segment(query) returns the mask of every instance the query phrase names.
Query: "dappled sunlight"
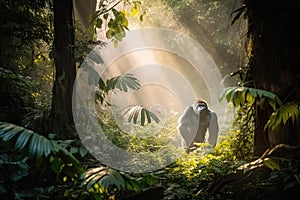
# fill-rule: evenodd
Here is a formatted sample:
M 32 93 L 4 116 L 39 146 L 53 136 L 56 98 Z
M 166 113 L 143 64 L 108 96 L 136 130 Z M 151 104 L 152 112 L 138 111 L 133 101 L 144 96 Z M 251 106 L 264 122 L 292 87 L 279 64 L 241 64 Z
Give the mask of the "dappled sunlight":
M 300 16 L 300 7 L 275 2 L 268 4 L 257 1 L 211 0 L 69 0 L 64 1 L 30 0 L 5 0 L 0 2 L 1 14 L 0 33 L 2 42 L 0 49 L 0 92 L 1 96 L 0 105 L 0 193 L 1 199 L 37 199 L 158 200 L 172 200 L 269 199 L 292 199 L 299 191 L 300 170 L 299 128 L 300 108 L 298 87 L 299 83 L 299 48 L 298 31 L 294 25 Z
M 112 96 L 111 102 L 118 106 L 121 105 L 119 109 L 132 103 L 132 97 L 140 99 L 134 102 L 142 102 L 143 105 L 160 104 L 168 111 L 180 112 L 188 105 L 192 104 L 196 99 L 201 98 L 206 99 L 212 109 L 218 113 L 222 124 L 225 113 L 224 105 L 218 101 L 218 94 L 223 90 L 222 79 L 217 68 L 209 54 L 196 42 L 181 33 L 176 33 L 169 30 L 138 29 L 136 30 L 131 30 L 123 41 L 119 43 L 117 47 L 109 46 L 100 50 L 102 58 L 105 64 L 105 68 L 100 69 L 96 69 L 104 79 L 126 73 L 134 74 L 141 83 L 142 87 L 146 84 L 148 89 L 152 85 L 163 85 L 166 93 L 160 95 L 154 90 L 149 90 L 143 92 L 137 91 L 131 91 L 125 94 L 117 93 Z M 179 102 L 179 106 L 170 110 L 168 105 L 164 105 L 160 103 L 164 98 L 168 99 L 170 105 Z M 173 99 L 169 101 L 167 93 L 173 94 Z M 148 96 L 159 96 L 155 102 Z

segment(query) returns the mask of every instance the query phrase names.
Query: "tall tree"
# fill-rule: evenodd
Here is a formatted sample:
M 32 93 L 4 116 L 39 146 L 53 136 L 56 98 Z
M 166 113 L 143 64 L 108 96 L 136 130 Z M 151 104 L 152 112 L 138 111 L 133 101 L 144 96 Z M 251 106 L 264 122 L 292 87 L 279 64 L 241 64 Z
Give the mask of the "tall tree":
M 248 22 L 248 34 L 247 53 L 249 56 L 249 73 L 253 79 L 253 86 L 256 88 L 270 91 L 278 95 L 285 105 L 296 102 L 299 110 L 300 92 L 299 88 L 300 84 L 300 70 L 299 66 L 300 60 L 300 38 L 299 40 L 300 31 L 297 25 L 300 15 L 300 2 L 296 0 L 291 0 L 287 2 L 266 0 L 262 1 L 258 1 L 244 0 L 244 9 Z M 299 121 L 299 117 L 294 123 L 290 120 L 283 124 L 276 130 L 266 129 L 264 127 L 273 112 L 270 106 L 265 106 L 261 109 L 257 109 L 256 118 L 254 142 L 254 156 L 259 156 L 263 154 L 266 149 L 282 143 L 292 145 L 299 145 L 300 134 Z
M 54 133 L 59 133 L 62 138 L 74 138 L 74 125 L 72 113 L 72 95 L 73 85 L 75 80 L 76 74 L 76 69 L 74 57 L 74 41 L 73 0 L 53 0 L 54 24 L 54 45 L 52 54 L 54 58 L 55 64 L 55 79 L 53 89 L 52 112 L 52 125 Z
M 74 13 L 74 0 L 53 0 L 54 24 L 54 45 L 52 53 L 55 63 L 55 79 L 53 88 L 52 111 L 52 132 L 60 135 L 62 139 L 70 139 L 76 137 L 72 112 L 72 95 L 74 83 L 76 76 L 76 67 L 74 53 L 75 28 L 74 23 L 75 18 Z M 75 6 L 75 10 L 85 32 L 88 28 L 92 27 L 90 35 L 96 33 L 96 28 L 102 28 L 102 20 L 100 17 L 104 18 L 107 22 L 106 35 L 116 43 L 122 40 L 122 37 L 125 37 L 125 31 L 128 30 L 128 21 L 123 11 L 116 10 L 116 6 L 123 2 L 126 5 L 131 5 L 138 8 L 141 2 L 133 0 L 115 1 L 99 1 L 98 10 L 96 11 L 96 0 L 76 0 Z M 95 23 L 90 24 L 90 20 Z

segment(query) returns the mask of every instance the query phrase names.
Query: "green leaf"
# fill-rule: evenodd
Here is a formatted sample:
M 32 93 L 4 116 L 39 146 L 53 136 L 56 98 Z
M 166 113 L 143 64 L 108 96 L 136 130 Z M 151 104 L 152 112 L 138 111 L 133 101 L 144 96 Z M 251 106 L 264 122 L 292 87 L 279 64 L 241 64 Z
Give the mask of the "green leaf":
M 127 184 L 126 180 L 129 179 L 128 177 L 123 175 L 117 171 L 106 167 L 101 166 L 101 167 L 92 168 L 88 170 L 81 175 L 81 179 L 82 181 L 81 186 L 86 186 L 87 189 L 94 188 L 95 185 L 99 185 L 103 189 L 104 193 L 108 192 L 109 193 L 115 192 L 117 191 L 112 191 L 112 189 L 117 188 L 119 192 L 121 189 L 125 188 Z
M 267 158 L 263 160 L 264 165 L 273 171 L 276 170 L 280 170 L 280 166 L 278 162 L 275 160 L 271 158 Z
M 70 149 L 70 153 L 73 154 L 77 153 L 78 152 L 78 148 L 76 147 L 71 147 Z
M 264 128 L 265 130 L 268 129 L 274 130 L 278 128 L 279 126 L 284 125 L 290 120 L 291 120 L 292 124 L 295 124 L 296 121 L 299 121 L 300 117 L 300 103 L 298 102 L 290 102 L 280 106 L 275 112 L 273 112 L 269 119 Z
M 233 103 L 234 107 L 236 107 L 241 105 L 248 104 L 249 106 L 253 106 L 251 105 L 256 102 L 257 104 L 262 103 L 266 101 L 275 110 L 278 105 L 281 105 L 281 101 L 280 101 L 279 97 L 271 92 L 259 89 L 243 87 L 229 87 L 224 89 L 224 91 L 220 94 L 219 99 L 220 101 L 225 97 L 227 101 Z
M 11 140 L 16 136 L 17 137 L 13 147 L 20 151 L 25 151 L 31 156 L 35 156 L 39 159 L 40 158 L 44 155 L 44 156 L 48 156 L 51 152 L 55 153 L 59 151 L 63 151 L 65 155 L 70 156 L 71 158 L 77 160 L 70 153 L 63 148 L 59 146 L 55 140 L 50 140 L 45 137 L 23 127 L 12 124 L 0 122 L 0 136 L 3 140 L 7 142 Z
M 225 95 L 227 102 L 230 102 L 232 99 L 232 94 L 234 90 L 234 88 L 228 88 L 226 92 L 225 91 Z
M 148 123 L 151 123 L 151 118 L 150 114 L 148 110 L 145 110 L 146 115 Z
M 79 150 L 80 155 L 83 157 L 88 153 L 88 150 L 84 147 L 80 147 Z
M 62 164 L 61 160 L 60 158 L 51 156 L 50 159 L 51 166 L 53 171 L 55 172 L 53 173 L 59 174 L 61 172 L 62 166 L 61 168 Z
M 39 137 L 35 135 L 33 135 L 30 141 L 29 146 L 29 153 L 32 157 L 33 156 L 37 155 L 37 151 L 40 149 L 38 149 Z
M 15 126 L 11 124 L 0 122 L 0 137 L 3 138 L 3 137 L 8 131 L 12 130 Z
M 145 124 L 145 117 L 146 113 L 145 112 L 145 108 L 142 108 L 141 111 L 141 126 L 144 126 Z
M 256 89 L 252 88 L 248 88 L 248 90 L 254 99 L 256 99 L 257 96 Z
M 151 112 L 141 105 L 131 105 L 133 106 L 129 106 L 124 109 L 123 110 L 123 114 L 122 114 L 125 119 L 126 115 L 128 117 L 127 121 L 136 124 L 140 123 L 141 126 L 144 126 L 147 118 L 147 122 L 150 123 L 151 123 L 152 119 L 157 123 L 159 123 L 160 119 L 153 113 Z M 138 120 L 140 119 L 140 121 Z M 139 117 L 140 115 L 140 118 Z
M 106 83 L 107 86 L 112 90 L 116 88 L 120 90 L 121 91 L 127 92 L 128 90 L 128 88 L 135 90 L 136 90 L 140 87 L 140 83 L 139 83 L 138 79 L 137 79 L 131 74 L 126 74 L 118 76 L 107 80 Z
M 100 11 L 95 11 L 97 12 L 93 13 L 94 14 L 90 17 L 88 25 L 88 30 L 87 28 L 88 34 L 89 32 L 92 36 L 94 33 L 94 29 L 95 21 L 98 17 L 100 13 Z
M 104 19 L 107 20 L 109 15 L 109 13 L 105 13 L 103 16 Z
M 101 28 L 102 27 L 102 23 L 103 23 L 102 19 L 98 18 L 97 17 L 95 25 L 97 28 Z
M 22 128 L 18 126 L 14 126 L 11 130 L 9 127 L 9 130 L 2 135 L 0 136 L 2 136 L 2 140 L 6 142 L 10 140 L 15 136 L 24 130 Z
M 47 158 L 48 154 L 49 156 L 52 150 L 52 145 L 51 140 L 46 139 L 48 138 L 43 137 L 42 139 L 44 144 L 43 147 L 44 145 L 44 153 L 43 151 L 45 158 L 46 156 Z
M 139 113 L 141 109 L 140 105 L 138 108 L 137 106 L 137 108 L 134 112 L 133 120 L 132 120 L 134 124 L 137 124 L 137 120 L 139 115 Z
M 118 180 L 117 178 L 116 180 L 116 177 L 110 174 L 108 174 L 104 176 L 97 182 L 101 185 L 106 189 L 110 188 L 110 186 L 116 186 L 118 189 L 119 191 L 121 188 L 121 186 Z
M 17 139 L 15 144 L 15 148 L 20 151 L 22 151 L 24 147 L 25 147 L 33 133 L 34 132 L 28 131 L 23 131 Z
M 106 33 L 106 37 L 107 39 L 111 39 L 112 38 L 114 34 L 112 30 L 110 28 Z

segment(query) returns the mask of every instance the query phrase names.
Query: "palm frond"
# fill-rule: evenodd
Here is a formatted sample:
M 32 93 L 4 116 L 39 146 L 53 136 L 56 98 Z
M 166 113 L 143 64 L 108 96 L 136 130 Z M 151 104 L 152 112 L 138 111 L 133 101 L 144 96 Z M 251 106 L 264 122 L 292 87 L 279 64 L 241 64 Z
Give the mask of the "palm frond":
M 53 150 L 53 145 L 52 141 L 43 136 L 36 133 L 28 129 L 13 124 L 2 122 L 0 122 L 0 137 L 4 142 L 8 142 L 15 141 L 14 146 L 16 150 L 21 151 L 25 150 L 25 148 L 30 156 L 35 156 L 39 158 L 43 156 L 47 157 Z
M 127 121 L 130 123 L 138 124 L 140 121 L 140 125 L 143 126 L 146 124 L 146 120 L 147 118 L 147 123 L 151 123 L 152 122 L 152 118 L 156 123 L 160 123 L 160 119 L 152 112 L 147 109 L 141 105 L 133 105 L 126 107 L 122 112 L 124 113 L 122 114 L 124 118 L 128 117 Z
M 73 155 L 60 145 L 59 146 L 59 141 L 49 139 L 30 130 L 23 127 L 17 125 L 4 122 L 0 122 L 0 138 L 5 142 L 12 142 L 16 151 L 21 152 L 25 152 L 29 156 L 34 157 L 38 160 L 48 156 L 52 153 L 56 153 L 61 152 L 65 155 L 69 157 L 74 163 L 78 163 L 78 161 Z
M 100 77 L 96 77 L 98 81 L 98 83 L 96 91 L 96 99 L 100 100 L 100 102 L 102 105 L 104 101 L 106 96 L 109 92 L 113 92 L 117 89 L 123 92 L 128 92 L 129 89 L 136 90 L 140 88 L 140 83 L 138 79 L 136 78 L 131 74 L 124 74 L 122 75 L 110 78 L 105 81 Z
M 126 175 L 122 174 L 119 172 L 113 169 L 102 166 L 98 167 L 92 168 L 81 174 L 80 180 L 81 179 L 82 180 L 81 187 L 86 187 L 87 191 L 88 190 L 92 188 L 95 188 L 95 185 L 99 186 L 101 189 L 100 191 L 104 193 L 108 193 L 110 194 L 114 193 L 119 192 L 124 189 L 128 189 L 128 188 L 136 191 L 138 190 L 138 186 L 133 179 Z
M 116 89 L 116 88 L 120 90 L 121 91 L 127 92 L 129 88 L 135 90 L 136 90 L 140 88 L 140 84 L 138 79 L 133 76 L 133 74 L 122 74 L 124 75 L 117 76 L 107 80 L 106 83 L 107 87 L 112 90 Z

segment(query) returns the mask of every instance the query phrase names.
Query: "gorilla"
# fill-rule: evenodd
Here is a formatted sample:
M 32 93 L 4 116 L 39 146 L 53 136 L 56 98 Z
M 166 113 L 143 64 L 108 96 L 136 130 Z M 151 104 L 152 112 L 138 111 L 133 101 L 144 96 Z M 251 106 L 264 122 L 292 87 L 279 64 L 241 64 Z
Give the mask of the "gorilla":
M 194 143 L 201 143 L 205 142 L 205 136 L 208 128 L 209 133 L 208 142 L 213 148 L 216 145 L 218 136 L 219 128 L 218 121 L 216 113 L 212 111 L 208 108 L 207 103 L 201 99 L 194 102 L 194 104 L 187 107 L 179 118 L 179 124 L 177 128 L 182 138 L 182 146 L 189 151 L 195 148 Z

